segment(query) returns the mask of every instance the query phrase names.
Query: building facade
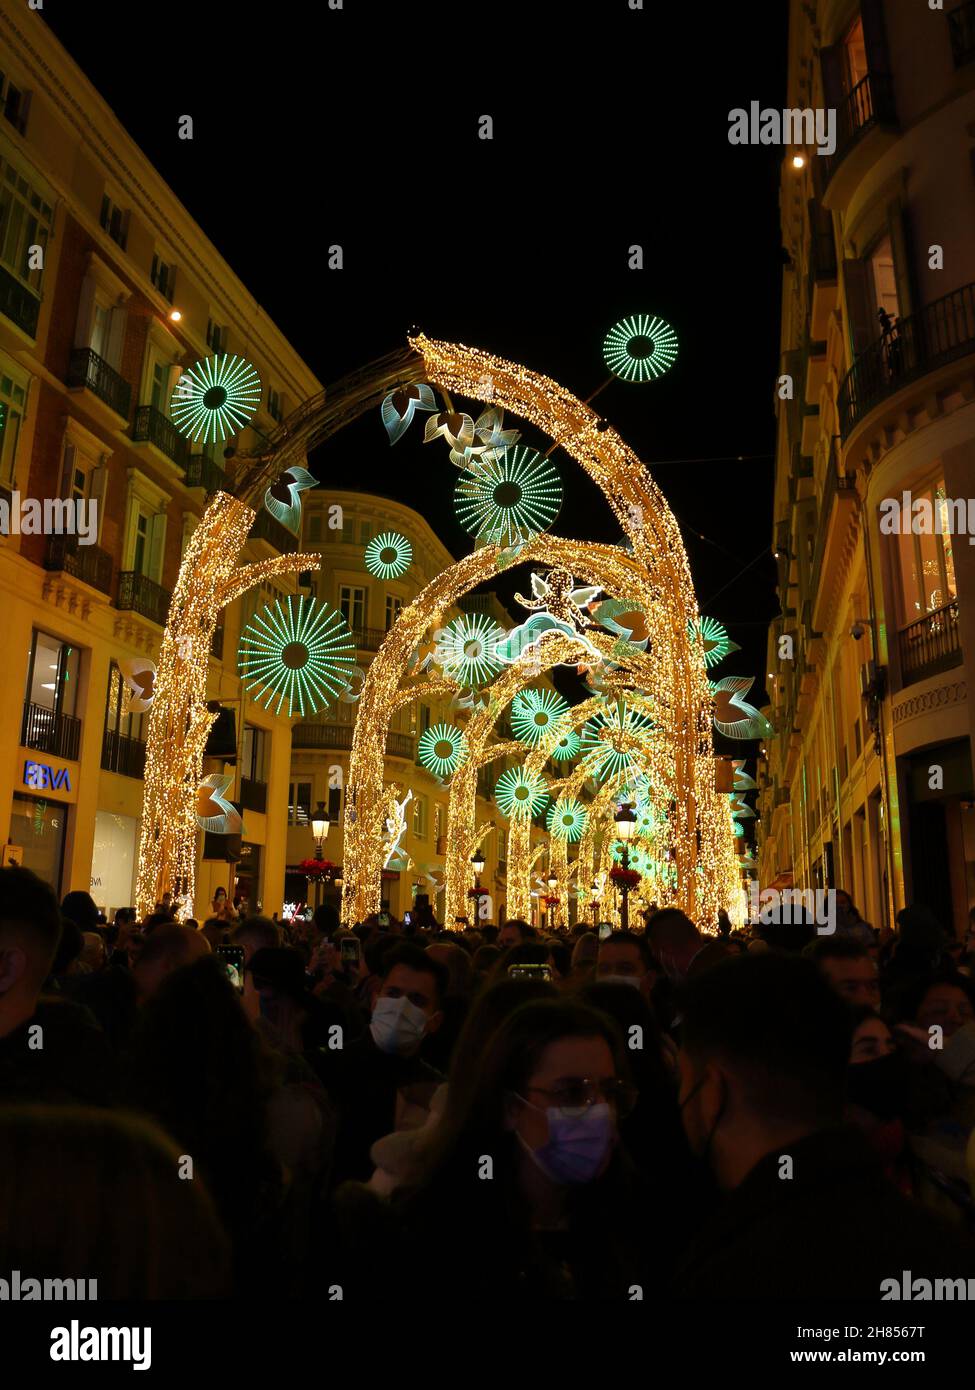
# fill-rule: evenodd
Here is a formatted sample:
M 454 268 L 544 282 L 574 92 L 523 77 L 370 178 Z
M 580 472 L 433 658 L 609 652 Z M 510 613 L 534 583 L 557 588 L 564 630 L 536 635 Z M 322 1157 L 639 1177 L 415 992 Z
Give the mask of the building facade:
M 172 586 L 207 497 L 233 478 L 234 460 L 224 450 L 246 451 L 321 385 L 191 218 L 35 12 L 0 0 L 0 499 L 13 521 L 0 541 L 0 625 L 6 662 L 0 701 L 0 843 L 62 892 L 86 888 L 108 912 L 134 901 L 148 714 L 135 712 L 121 667 L 157 657 Z M 288 832 L 285 818 L 291 755 L 291 723 L 247 699 L 235 666 L 239 632 L 254 606 L 297 588 L 288 578 L 272 592 L 251 593 L 224 612 L 213 647 L 208 695 L 227 711 L 204 768 L 233 774 L 232 797 L 243 805 L 244 828 L 237 862 L 227 862 L 225 841 L 202 837 L 199 865 L 196 913 L 204 916 L 213 891 L 221 883 L 269 913 L 282 906 Z M 261 404 L 250 427 L 226 445 L 195 447 L 176 431 L 168 414 L 172 393 L 184 368 L 221 352 L 251 361 L 261 378 Z M 34 531 L 23 510 L 27 499 L 79 504 L 91 528 L 86 535 Z M 262 511 L 241 560 L 254 560 L 297 549 L 297 539 Z
M 773 539 L 781 610 L 768 635 L 770 716 L 776 731 L 760 759 L 759 875 L 762 886 L 843 887 L 875 925 L 888 924 L 905 903 L 925 902 L 947 926 L 961 932 L 975 894 L 975 797 L 971 753 L 975 721 L 975 473 L 975 3 L 940 9 L 874 0 L 791 3 L 788 108 L 836 111 L 836 150 L 823 156 L 814 147 L 784 151 L 781 194 L 784 270 Z

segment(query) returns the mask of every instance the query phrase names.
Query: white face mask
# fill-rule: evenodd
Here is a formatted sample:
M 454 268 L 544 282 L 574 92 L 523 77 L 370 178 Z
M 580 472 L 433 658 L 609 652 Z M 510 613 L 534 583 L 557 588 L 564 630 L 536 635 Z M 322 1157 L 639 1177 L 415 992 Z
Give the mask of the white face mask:
M 375 1002 L 369 1030 L 377 1047 L 388 1055 L 408 1055 L 418 1048 L 425 1033 L 428 1020 L 426 1013 L 404 997 L 397 998 L 379 997 Z
M 596 982 L 599 984 L 628 984 L 640 990 L 642 982 L 640 977 L 631 975 L 609 974 L 598 975 Z

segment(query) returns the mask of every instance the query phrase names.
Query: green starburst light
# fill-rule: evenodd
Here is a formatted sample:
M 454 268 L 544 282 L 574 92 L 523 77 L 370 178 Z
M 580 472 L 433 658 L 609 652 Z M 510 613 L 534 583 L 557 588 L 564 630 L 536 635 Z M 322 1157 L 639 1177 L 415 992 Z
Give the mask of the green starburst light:
M 463 732 L 453 726 L 445 724 L 439 724 L 429 728 L 421 735 L 418 745 L 418 756 L 422 765 L 440 777 L 453 774 L 466 759 L 468 751 L 467 743 Z
M 569 710 L 568 702 L 559 695 L 547 689 L 527 689 L 517 695 L 512 704 L 511 726 L 516 738 L 533 748 L 551 733 Z
M 182 374 L 171 400 L 170 415 L 176 427 L 193 441 L 220 442 L 239 432 L 248 423 L 261 401 L 261 383 L 255 368 L 242 358 L 222 354 L 198 362 Z
M 502 669 L 502 663 L 497 657 L 497 644 L 505 638 L 505 631 L 483 614 L 476 614 L 455 619 L 442 631 L 437 642 L 435 660 L 445 673 L 462 686 L 478 686 L 491 679 Z
M 520 546 L 550 526 L 558 514 L 562 500 L 562 485 L 556 468 L 537 451 L 524 446 L 507 447 L 499 457 L 488 459 L 465 470 L 455 489 L 455 509 L 462 526 L 480 542 L 509 547 Z
M 575 757 L 579 753 L 581 746 L 581 740 L 577 732 L 573 730 L 568 730 L 561 735 L 551 751 L 551 757 L 557 761 L 565 761 Z
M 277 698 L 276 713 L 307 715 L 321 712 L 349 687 L 355 663 L 355 648 L 351 632 L 342 615 L 326 603 L 303 596 L 288 596 L 285 605 L 279 599 L 256 614 L 242 633 L 237 663 L 247 690 L 268 709 Z
M 630 736 L 641 736 L 650 732 L 655 726 L 651 717 L 637 711 L 625 702 L 618 702 L 601 711 L 587 721 L 583 729 L 581 742 L 584 754 L 591 759 L 591 773 L 599 782 L 635 775 L 639 769 L 640 760 L 630 748 L 623 746 Z
M 644 382 L 659 377 L 671 367 L 677 356 L 677 337 L 671 326 L 663 320 L 645 313 L 628 317 L 614 325 L 607 334 L 603 346 L 604 361 L 612 373 L 624 380 Z
M 581 802 L 574 798 L 568 798 L 554 803 L 548 813 L 546 824 L 551 835 L 557 839 L 563 839 L 573 843 L 581 839 L 588 822 L 588 812 Z
M 731 641 L 723 624 L 709 617 L 702 617 L 696 621 L 688 622 L 688 635 L 692 640 L 696 638 L 703 644 L 705 667 L 710 670 L 731 652 L 740 650 L 739 646 Z
M 399 533 L 387 532 L 373 538 L 365 548 L 364 561 L 367 571 L 373 576 L 383 580 L 397 578 L 405 574 L 412 563 L 413 552 L 411 542 Z
M 543 810 L 549 798 L 544 779 L 539 773 L 528 774 L 523 766 L 507 770 L 498 780 L 495 787 L 495 801 L 504 816 L 522 819 L 529 819 Z

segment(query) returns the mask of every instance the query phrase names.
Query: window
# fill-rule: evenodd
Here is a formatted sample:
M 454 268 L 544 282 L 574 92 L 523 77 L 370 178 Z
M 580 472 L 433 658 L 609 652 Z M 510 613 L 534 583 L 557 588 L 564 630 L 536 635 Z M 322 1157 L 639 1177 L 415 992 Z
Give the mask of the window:
M 347 544 L 355 544 L 355 522 L 350 518 L 344 517 L 341 535 L 342 543 Z
M 82 465 L 73 462 L 71 469 L 70 486 L 70 498 L 75 501 L 83 501 L 87 499 L 89 488 L 90 475 L 87 469 Z
M 149 531 L 150 519 L 148 515 L 141 507 L 137 506 L 135 514 L 135 544 L 133 558 L 133 570 L 139 574 L 148 575 L 149 553 Z
M 393 595 L 387 595 L 385 601 L 386 618 L 385 625 L 385 630 L 389 631 L 396 622 L 401 611 L 404 603 L 403 599 Z
M 366 546 L 371 538 L 371 528 L 370 523 L 364 521 L 360 523 L 359 542 L 361 546 Z
M 34 630 L 27 677 L 26 701 L 39 709 L 58 714 L 74 715 L 78 706 L 79 650 L 54 636 Z
M 362 587 L 342 585 L 340 589 L 340 610 L 348 625 L 354 630 L 365 628 L 366 600 L 366 590 Z
M 427 830 L 427 798 L 420 796 L 413 796 L 413 834 L 419 838 L 426 838 Z
M 312 786 L 310 782 L 290 783 L 289 790 L 288 824 L 292 826 L 306 826 L 310 825 Z
M 117 664 L 113 660 L 110 665 L 105 722 L 105 732 L 141 742 L 145 741 L 148 716 L 142 713 L 133 714 L 130 709 L 133 693 L 123 678 Z
M 435 838 L 438 842 L 442 837 L 444 833 L 444 809 L 441 803 L 435 804 L 434 821 L 435 828 L 434 832 Z
M 868 74 L 868 69 L 862 17 L 858 17 L 848 33 L 843 43 L 843 72 L 844 86 L 847 93 L 851 92 Z
M 0 102 L 5 119 L 13 125 L 21 135 L 25 134 L 30 99 L 30 95 L 15 86 L 4 74 L 0 72 Z
M 424 733 L 430 728 L 431 720 L 431 708 L 425 704 L 420 706 L 420 734 Z
M 16 451 L 26 406 L 26 389 L 0 368 L 0 485 L 14 484 L 15 476 Z
M 901 586 L 902 625 L 907 625 L 924 615 L 939 609 L 951 602 L 957 595 L 950 528 L 954 521 L 948 503 L 943 480 L 939 480 L 934 486 L 913 495 L 915 503 L 922 499 L 930 508 L 932 526 L 941 528 L 941 534 L 896 534 Z M 902 518 L 902 525 L 911 518 Z
M 46 248 L 53 217 L 51 206 L 42 199 L 12 165 L 0 159 L 2 178 L 0 185 L 0 262 L 21 281 L 39 294 L 43 271 L 39 268 L 31 269 L 29 265 L 29 247 L 36 245 Z
M 268 412 L 275 421 L 280 422 L 282 418 L 281 398 L 278 392 L 269 386 L 268 391 L 267 407 Z
M 891 238 L 886 235 L 872 251 L 868 259 L 870 275 L 870 285 L 873 301 L 875 322 L 879 322 L 879 311 L 884 310 L 892 320 L 896 320 L 900 313 L 897 291 L 894 259 Z
M 342 796 L 342 788 L 329 788 L 327 804 L 327 809 L 329 818 L 333 823 L 338 822 L 341 816 Z
M 308 517 L 308 537 L 309 541 L 320 542 L 321 538 L 321 515 L 317 513 Z
M 226 353 L 227 333 L 227 327 L 218 325 L 211 317 L 208 321 L 206 339 L 207 343 L 214 353 Z
M 157 360 L 153 362 L 150 383 L 150 403 L 152 407 L 164 416 L 168 416 L 171 397 L 170 384 L 171 369 L 168 364 Z
M 175 267 L 162 261 L 158 254 L 154 254 L 152 262 L 151 277 L 151 282 L 171 304 L 174 296 Z
M 251 782 L 266 783 L 268 736 L 267 731 L 245 723 L 241 749 L 241 776 Z
M 128 223 L 128 214 L 115 204 L 108 194 L 104 194 L 102 202 L 100 220 L 100 225 L 117 244 L 124 250 L 126 246 Z

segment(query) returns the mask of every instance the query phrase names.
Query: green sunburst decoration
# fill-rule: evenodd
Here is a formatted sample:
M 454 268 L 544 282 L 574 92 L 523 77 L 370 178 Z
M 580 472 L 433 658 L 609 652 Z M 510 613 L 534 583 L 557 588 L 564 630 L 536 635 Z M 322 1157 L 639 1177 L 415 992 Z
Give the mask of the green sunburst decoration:
M 530 747 L 536 746 L 560 723 L 569 709 L 568 701 L 549 689 L 525 689 L 514 698 L 512 705 L 511 725 L 516 738 Z
M 672 327 L 662 319 L 647 314 L 631 315 L 615 324 L 606 335 L 603 346 L 604 361 L 612 373 L 623 380 L 643 382 L 659 377 L 671 367 L 677 356 L 677 337 Z
M 528 774 L 523 766 L 507 770 L 498 780 L 495 786 L 495 801 L 504 816 L 528 820 L 543 810 L 549 798 L 544 778 L 538 773 Z
M 618 701 L 593 716 L 584 726 L 581 739 L 583 753 L 589 758 L 591 775 L 601 782 L 633 775 L 639 770 L 640 760 L 631 750 L 620 746 L 624 736 L 641 736 L 650 732 L 655 726 L 651 716 L 639 712 L 624 701 Z
M 562 486 L 557 470 L 535 450 L 521 445 L 505 448 L 501 455 L 468 466 L 455 488 L 455 510 L 462 525 L 479 543 L 510 547 L 520 546 L 537 534 L 548 529 L 558 514 L 562 500 Z
M 412 562 L 413 552 L 411 542 L 399 533 L 385 532 L 373 538 L 365 548 L 364 561 L 367 571 L 375 577 L 385 580 L 399 578 L 406 573 Z
M 709 617 L 702 617 L 695 621 L 688 622 L 688 635 L 692 640 L 696 637 L 702 642 L 706 669 L 711 669 L 731 652 L 740 650 L 739 645 L 731 641 L 723 624 Z
M 588 812 L 581 802 L 574 798 L 556 801 L 549 810 L 546 823 L 550 834 L 557 839 L 566 840 L 573 843 L 581 839 L 588 822 Z
M 652 838 L 663 823 L 663 819 L 649 802 L 642 801 L 638 803 L 634 808 L 637 820 L 637 835 L 646 838 Z
M 640 847 L 630 844 L 628 858 L 628 868 L 641 874 L 647 873 L 651 866 L 650 855 Z M 614 842 L 611 852 L 612 862 L 622 865 L 624 842 L 619 840 Z
M 574 730 L 567 730 L 561 735 L 551 751 L 551 757 L 557 761 L 566 761 L 576 756 L 580 752 L 581 742 L 579 734 Z
M 171 399 L 170 408 L 171 417 L 178 430 L 193 441 L 220 442 L 239 432 L 248 423 L 261 401 L 261 381 L 254 367 L 242 358 L 222 354 L 198 362 L 182 374 Z
M 462 731 L 449 724 L 439 724 L 426 729 L 418 741 L 418 757 L 423 766 L 442 778 L 453 774 L 466 759 L 468 751 L 466 739 Z
M 501 669 L 503 663 L 497 658 L 497 646 L 505 637 L 504 631 L 484 614 L 474 614 L 455 619 L 444 629 L 437 640 L 435 660 L 445 673 L 462 686 L 478 686 L 492 679 Z
M 288 595 L 285 606 L 279 599 L 257 612 L 242 633 L 237 662 L 246 689 L 268 709 L 277 698 L 276 713 L 307 715 L 321 712 L 349 687 L 356 662 L 353 636 L 341 613 L 313 597 Z

